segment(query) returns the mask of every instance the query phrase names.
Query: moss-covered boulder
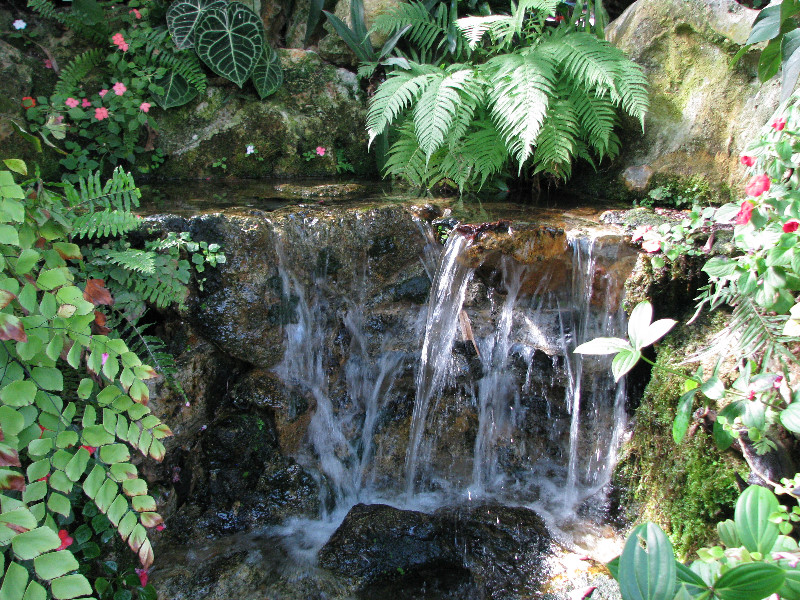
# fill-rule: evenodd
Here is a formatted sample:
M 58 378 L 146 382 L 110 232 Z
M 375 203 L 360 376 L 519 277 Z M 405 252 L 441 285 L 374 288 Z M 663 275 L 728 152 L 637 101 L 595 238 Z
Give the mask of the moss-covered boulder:
M 770 118 L 779 101 L 778 81 L 772 81 L 762 85 L 756 77 L 757 50 L 751 50 L 734 69 L 730 67 L 731 59 L 746 39 L 757 11 L 746 8 L 732 0 L 638 0 L 607 28 L 607 38 L 644 69 L 650 83 L 650 108 L 643 133 L 637 122 L 627 123 L 623 137 L 623 153 L 610 169 L 602 172 L 600 178 L 589 168 L 574 181 L 582 192 L 599 196 L 615 195 L 640 197 L 658 184 L 659 177 L 700 178 L 708 182 L 716 196 L 723 199 L 741 184 L 744 172 L 738 162 L 740 153 Z
M 284 72 L 284 83 L 276 93 L 260 101 L 252 88 L 240 93 L 233 85 L 221 82 L 208 88 L 205 97 L 180 108 L 167 111 L 159 119 L 160 132 L 157 143 L 167 154 L 166 162 L 155 175 L 168 178 L 275 177 L 331 176 L 346 164 L 352 165 L 355 175 L 365 176 L 375 174 L 374 160 L 367 152 L 365 126 L 365 102 L 354 73 L 325 63 L 316 53 L 302 50 L 280 50 L 279 54 Z

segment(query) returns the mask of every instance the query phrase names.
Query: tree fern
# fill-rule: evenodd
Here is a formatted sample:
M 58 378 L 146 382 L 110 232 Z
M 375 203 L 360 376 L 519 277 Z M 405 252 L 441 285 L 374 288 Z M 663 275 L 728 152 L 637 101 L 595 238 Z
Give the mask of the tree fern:
M 71 61 L 67 66 L 62 69 L 59 79 L 54 89 L 54 94 L 69 96 L 82 83 L 90 72 L 105 60 L 106 52 L 99 48 L 95 48 L 81 54 Z

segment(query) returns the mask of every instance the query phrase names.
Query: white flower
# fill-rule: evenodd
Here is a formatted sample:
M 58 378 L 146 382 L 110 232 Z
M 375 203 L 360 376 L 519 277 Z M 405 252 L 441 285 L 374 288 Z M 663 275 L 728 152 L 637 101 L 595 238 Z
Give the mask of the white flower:
M 26 28 L 27 24 L 24 20 L 20 19 L 16 19 L 13 23 L 14 28 L 17 30 L 21 30 Z
M 246 148 L 246 155 L 249 155 L 255 153 L 255 150 L 254 145 L 247 145 Z

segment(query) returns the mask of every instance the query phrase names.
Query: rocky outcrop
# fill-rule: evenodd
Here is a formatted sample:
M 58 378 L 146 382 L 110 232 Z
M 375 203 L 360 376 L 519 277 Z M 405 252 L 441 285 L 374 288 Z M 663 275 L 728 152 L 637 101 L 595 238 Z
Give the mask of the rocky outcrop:
M 777 79 L 761 85 L 756 76 L 757 50 L 751 50 L 733 69 L 729 66 L 732 58 L 746 39 L 757 12 L 730 0 L 638 0 L 606 29 L 607 38 L 645 69 L 650 85 L 650 108 L 643 133 L 637 124 L 628 123 L 623 135 L 622 154 L 610 167 L 599 174 L 586 170 L 570 183 L 582 192 L 604 197 L 611 195 L 640 197 L 647 191 L 669 180 L 699 178 L 709 183 L 717 196 L 725 198 L 740 187 L 744 172 L 738 162 L 740 154 L 776 110 L 780 94 Z
M 355 588 L 362 590 L 402 589 L 409 583 L 403 581 L 407 576 L 413 585 L 416 573 L 425 572 L 434 580 L 443 573 L 457 574 L 450 583 L 464 594 L 460 597 L 499 598 L 534 592 L 541 582 L 535 575 L 549 546 L 550 536 L 540 517 L 529 509 L 491 504 L 480 504 L 440 509 L 431 515 L 382 505 L 359 505 L 352 508 L 343 522 L 319 553 L 320 565 L 354 581 Z

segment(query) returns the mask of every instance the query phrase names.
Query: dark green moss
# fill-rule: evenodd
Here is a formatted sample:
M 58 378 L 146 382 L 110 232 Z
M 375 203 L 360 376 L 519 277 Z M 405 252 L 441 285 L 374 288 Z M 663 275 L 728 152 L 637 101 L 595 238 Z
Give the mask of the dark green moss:
M 714 543 L 716 523 L 732 516 L 735 502 L 738 497 L 737 473 L 745 478 L 748 471 L 745 463 L 729 453 L 719 452 L 711 437 L 701 426 L 692 426 L 682 444 L 676 445 L 672 438 L 672 427 L 678 398 L 684 391 L 682 378 L 654 368 L 652 378 L 645 391 L 642 402 L 636 412 L 634 433 L 617 468 L 617 478 L 626 490 L 626 504 L 631 506 L 636 521 L 654 521 L 668 533 L 678 556 L 689 557 L 700 547 Z M 721 316 L 715 315 L 693 326 L 680 326 L 664 340 L 658 351 L 657 364 L 675 365 L 692 352 L 698 339 L 704 339 L 725 325 Z

